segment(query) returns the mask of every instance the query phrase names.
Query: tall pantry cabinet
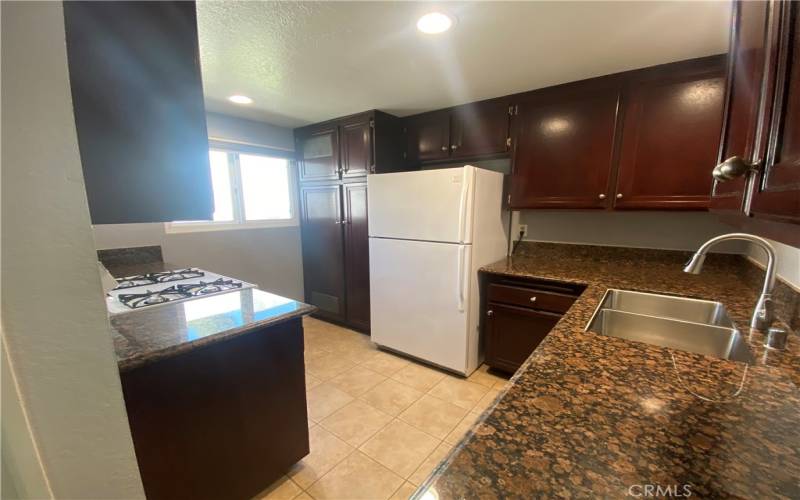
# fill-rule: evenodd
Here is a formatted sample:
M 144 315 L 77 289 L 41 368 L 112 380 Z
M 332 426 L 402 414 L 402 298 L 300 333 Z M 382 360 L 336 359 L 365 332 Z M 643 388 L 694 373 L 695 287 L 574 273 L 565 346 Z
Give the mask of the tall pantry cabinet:
M 366 332 L 370 329 L 367 187 L 366 178 L 367 174 L 382 173 L 402 170 L 404 165 L 403 154 L 402 127 L 399 118 L 374 110 L 295 129 L 295 142 L 300 188 L 300 216 L 302 239 L 305 301 L 319 308 L 315 316 Z

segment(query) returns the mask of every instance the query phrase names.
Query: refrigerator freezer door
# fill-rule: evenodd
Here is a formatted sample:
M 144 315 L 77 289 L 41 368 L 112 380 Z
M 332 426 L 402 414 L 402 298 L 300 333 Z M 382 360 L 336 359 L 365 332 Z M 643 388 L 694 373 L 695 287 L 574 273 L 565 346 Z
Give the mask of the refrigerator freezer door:
M 382 174 L 368 176 L 368 190 L 369 236 L 374 237 L 457 243 L 472 243 L 472 218 L 476 168 L 467 166 L 458 168 Z
M 378 344 L 461 373 L 467 373 L 468 323 L 470 304 L 469 295 L 472 246 L 418 241 L 370 238 L 371 339 Z

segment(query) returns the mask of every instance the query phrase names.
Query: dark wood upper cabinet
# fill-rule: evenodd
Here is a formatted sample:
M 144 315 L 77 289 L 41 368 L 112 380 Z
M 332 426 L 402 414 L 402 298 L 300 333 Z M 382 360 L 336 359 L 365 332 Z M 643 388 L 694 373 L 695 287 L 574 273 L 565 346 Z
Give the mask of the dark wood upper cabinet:
M 356 183 L 342 185 L 343 192 L 345 244 L 346 311 L 347 322 L 362 330 L 369 330 L 370 326 L 369 242 L 368 237 L 367 196 L 367 183 Z
M 373 122 L 371 118 L 365 116 L 357 120 L 341 125 L 341 153 L 342 177 L 358 177 L 367 175 L 373 169 L 374 163 L 374 156 L 372 134 L 373 126 Z
M 764 70 L 767 53 L 767 27 L 769 12 L 769 1 L 748 1 L 746 2 L 734 2 L 728 68 L 727 88 L 722 136 L 718 162 L 736 156 L 741 158 L 748 163 L 758 162 L 762 153 L 756 149 L 756 139 L 763 137 L 761 133 L 763 119 L 760 107 L 765 75 Z M 739 212 L 743 210 L 749 182 L 748 175 L 723 182 L 713 181 L 711 209 L 717 212 Z
M 296 135 L 299 177 L 301 181 L 313 181 L 338 179 L 340 175 L 339 142 L 339 129 L 336 125 L 326 124 L 321 126 L 304 129 Z
M 299 177 L 301 182 L 331 181 L 365 176 L 370 173 L 384 173 L 405 170 L 403 135 L 403 126 L 400 118 L 377 110 L 373 110 L 299 128 L 294 130 L 297 159 L 299 166 Z
M 344 321 L 346 316 L 345 303 L 345 281 L 344 248 L 342 225 L 342 209 L 341 186 L 337 184 L 317 186 L 300 186 L 301 218 L 304 286 L 305 290 L 305 301 L 319 308 L 317 316 L 336 321 Z
M 208 153 L 209 149 L 199 59 L 195 2 L 160 2 L 64 2 L 65 29 L 70 79 L 77 133 L 91 219 L 94 224 L 132 223 L 211 219 L 214 209 Z
M 616 79 L 605 81 L 580 82 L 532 92 L 519 98 L 518 112 L 513 121 L 512 139 L 513 149 L 510 206 L 515 209 L 530 208 L 605 208 L 608 204 L 608 190 L 612 164 L 620 89 Z
M 422 162 L 448 159 L 450 155 L 450 115 L 449 110 L 440 110 L 433 112 L 420 114 L 405 119 L 405 123 L 407 142 L 407 159 L 410 164 Z
M 725 56 L 715 56 L 691 61 L 683 64 L 672 64 L 632 73 L 625 83 L 623 93 L 622 134 L 617 177 L 617 187 L 613 195 L 615 208 L 646 209 L 708 209 L 712 182 L 711 172 L 717 162 L 725 91 Z
M 509 149 L 510 106 L 508 99 L 495 99 L 456 107 L 451 110 L 451 145 L 451 158 L 467 158 L 506 153 Z
M 774 87 L 772 106 L 770 113 L 769 136 L 761 173 L 753 187 L 754 191 L 750 211 L 755 217 L 783 222 L 800 223 L 800 3 L 787 1 L 773 3 L 774 55 L 772 67 Z M 794 227 L 795 235 L 800 232 L 800 228 Z

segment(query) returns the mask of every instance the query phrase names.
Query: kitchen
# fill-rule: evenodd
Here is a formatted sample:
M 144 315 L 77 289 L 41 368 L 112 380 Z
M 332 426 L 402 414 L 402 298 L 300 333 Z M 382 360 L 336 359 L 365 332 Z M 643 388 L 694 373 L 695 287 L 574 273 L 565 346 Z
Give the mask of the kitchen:
M 492 3 L 64 3 L 2 3 L 3 146 L 3 498 L 308 498 L 476 498 L 576 496 L 672 496 L 789 498 L 800 495 L 800 452 L 797 331 L 800 326 L 800 195 L 796 154 L 797 3 L 776 2 Z

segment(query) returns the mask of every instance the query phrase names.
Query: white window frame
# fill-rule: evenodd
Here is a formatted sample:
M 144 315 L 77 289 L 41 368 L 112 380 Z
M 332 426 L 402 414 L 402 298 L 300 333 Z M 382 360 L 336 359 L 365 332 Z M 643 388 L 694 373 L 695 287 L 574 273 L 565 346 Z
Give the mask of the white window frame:
M 233 144 L 229 145 L 222 145 L 216 142 L 209 147 L 209 151 L 221 151 L 227 153 L 235 153 L 227 155 L 232 200 L 233 216 L 234 221 L 188 221 L 168 222 L 164 223 L 165 232 L 170 234 L 233 230 L 295 227 L 299 227 L 298 204 L 298 193 L 296 163 L 293 159 L 286 158 L 288 166 L 289 194 L 291 219 L 274 219 L 250 221 L 245 220 L 243 211 L 244 205 L 239 155 L 244 154 L 260 155 L 275 158 L 284 158 L 265 150 L 249 145 L 245 147 L 237 147 Z

